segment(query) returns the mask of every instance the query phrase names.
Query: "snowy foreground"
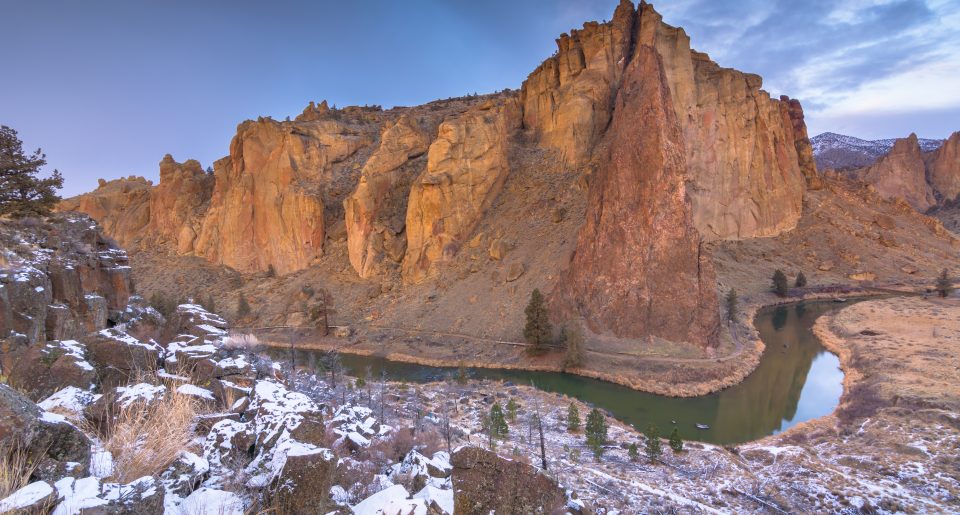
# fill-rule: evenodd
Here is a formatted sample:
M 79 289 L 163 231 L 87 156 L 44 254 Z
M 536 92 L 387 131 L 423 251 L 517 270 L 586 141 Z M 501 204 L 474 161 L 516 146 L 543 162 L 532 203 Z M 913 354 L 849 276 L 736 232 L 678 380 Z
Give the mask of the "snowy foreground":
M 0 513 L 22 510 L 74 515 L 100 506 L 110 513 L 239 514 L 274 509 L 289 513 L 334 513 L 383 514 L 476 513 L 475 508 L 456 504 L 474 485 L 459 483 L 453 455 L 469 446 L 490 447 L 483 423 L 496 403 L 505 408 L 511 399 L 518 409 L 508 415 L 509 433 L 493 445 L 505 463 L 527 463 L 528 476 L 545 475 L 558 491 L 566 511 L 576 513 L 858 512 L 938 511 L 957 506 L 957 471 L 944 465 L 960 444 L 957 413 L 938 413 L 933 424 L 882 415 L 861 419 L 853 430 L 843 430 L 833 416 L 735 449 L 687 442 L 682 452 L 673 452 L 663 441 L 664 455 L 652 460 L 644 456 L 644 436 L 608 417 L 608 443 L 600 459 L 593 456 L 581 431 L 568 431 L 566 416 L 572 402 L 584 417 L 591 407 L 568 398 L 512 384 L 465 380 L 412 385 L 371 377 L 361 380 L 339 374 L 336 362 L 324 369 L 290 371 L 288 364 L 273 363 L 247 349 L 225 345 L 227 322 L 195 305 L 182 305 L 177 311 L 190 330 L 163 344 L 142 341 L 117 328 L 101 331 L 98 337 L 128 348 L 154 352 L 163 367 L 114 389 L 66 387 L 39 403 L 41 424 L 71 424 L 89 431 L 84 420 L 109 397 L 114 406 L 150 405 L 178 395 L 193 398 L 201 413 L 175 459 L 158 474 L 118 481 L 118 466 L 130 457 L 111 453 L 92 432 L 89 463 L 69 463 L 63 477 L 31 483 L 0 501 Z M 84 343 L 70 341 L 59 344 L 83 367 L 91 366 Z M 542 457 L 533 415 L 539 411 L 543 420 L 546 457 Z M 891 442 L 891 434 L 902 448 L 887 452 L 867 442 Z M 142 441 L 128 448 L 132 454 L 147 452 Z M 631 442 L 640 448 L 639 458 L 627 452 Z M 523 485 L 497 485 L 507 490 Z

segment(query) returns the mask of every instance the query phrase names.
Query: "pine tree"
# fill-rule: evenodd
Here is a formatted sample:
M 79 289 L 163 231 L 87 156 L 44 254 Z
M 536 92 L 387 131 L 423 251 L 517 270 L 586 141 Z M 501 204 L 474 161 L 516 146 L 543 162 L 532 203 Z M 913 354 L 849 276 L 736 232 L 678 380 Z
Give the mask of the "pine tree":
M 736 321 L 739 313 L 738 298 L 737 294 L 735 289 L 731 288 L 728 292 L 725 298 L 726 309 L 727 313 L 727 319 L 730 321 Z
M 506 417 L 510 422 L 514 422 L 516 420 L 519 406 L 513 398 L 510 398 L 506 406 Z
M 603 446 L 607 441 L 607 427 L 605 418 L 599 409 L 595 408 L 588 414 L 587 421 L 585 428 L 586 442 L 593 452 L 598 462 L 603 452 Z
M 949 275 L 948 270 L 944 267 L 936 282 L 936 290 L 941 298 L 947 298 L 953 290 L 952 278 Z
M 583 357 L 583 333 L 578 323 L 572 322 L 567 325 L 564 330 L 564 342 L 566 349 L 566 354 L 564 364 L 564 368 L 576 368 L 582 365 Z
M 238 300 L 237 309 L 237 318 L 242 319 L 250 315 L 251 309 L 249 304 L 244 294 L 241 293 Z
M 63 184 L 63 178 L 55 168 L 47 179 L 38 177 L 41 168 L 46 165 L 45 154 L 39 149 L 29 155 L 24 153 L 17 131 L 7 126 L 0 126 L 0 215 L 11 215 L 15 217 L 42 215 L 48 214 L 60 199 L 56 192 Z
M 678 428 L 674 427 L 670 435 L 669 440 L 669 444 L 674 453 L 678 453 L 682 452 L 683 448 L 683 441 L 679 433 Z
M 638 448 L 636 442 L 631 442 L 628 449 L 628 454 L 632 462 L 633 461 L 637 461 L 639 456 Z
M 795 286 L 799 288 L 805 287 L 807 284 L 807 280 L 804 273 L 800 271 L 797 276 L 795 280 Z
M 540 350 L 549 342 L 552 331 L 543 297 L 539 289 L 534 289 L 531 295 L 530 300 L 525 310 L 526 318 L 526 323 L 523 334 L 527 342 L 531 344 L 535 350 Z
M 499 402 L 496 402 L 491 408 L 489 416 L 489 433 L 493 439 L 505 439 L 509 432 L 509 428 L 505 419 L 504 414 Z
M 786 297 L 789 291 L 789 287 L 787 279 L 785 275 L 781 269 L 777 269 L 772 277 L 773 289 L 776 294 L 781 297 Z
M 466 367 L 463 361 L 458 362 L 458 366 L 456 378 L 456 382 L 460 385 L 465 385 L 468 380 L 468 375 Z
M 567 429 L 571 432 L 575 432 L 579 430 L 581 421 L 580 419 L 579 411 L 575 403 L 571 403 L 568 408 L 567 419 Z
M 645 451 L 648 458 L 652 461 L 654 461 L 662 455 L 662 449 L 658 431 L 655 425 L 649 425 L 646 435 L 646 447 Z

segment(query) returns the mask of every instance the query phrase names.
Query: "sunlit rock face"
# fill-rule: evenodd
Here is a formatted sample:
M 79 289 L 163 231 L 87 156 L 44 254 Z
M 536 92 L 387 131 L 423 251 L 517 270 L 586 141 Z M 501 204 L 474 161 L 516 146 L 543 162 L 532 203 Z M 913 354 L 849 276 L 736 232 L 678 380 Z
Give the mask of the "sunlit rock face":
M 423 171 L 424 159 L 415 159 L 425 154 L 430 144 L 430 135 L 412 117 L 403 116 L 382 133 L 379 147 L 365 163 L 356 189 L 344 202 L 349 258 L 351 264 L 360 276 L 366 278 L 376 275 L 381 269 L 383 261 L 387 259 L 397 262 L 403 259 L 406 247 L 406 238 L 404 232 L 408 194 L 412 180 Z
M 941 202 L 956 200 L 960 195 L 960 130 L 952 134 L 939 149 L 927 155 L 926 161 L 927 177 L 932 187 L 938 196 Z
M 409 283 L 419 282 L 430 273 L 433 266 L 454 256 L 469 237 L 489 206 L 500 191 L 509 170 L 507 155 L 508 135 L 519 128 L 520 112 L 516 97 L 507 97 L 496 101 L 490 101 L 440 125 L 437 137 L 429 147 L 427 168 L 411 187 L 406 216 L 407 247 L 402 269 L 404 280 Z
M 885 198 L 897 198 L 902 199 L 919 211 L 923 212 L 936 204 L 936 200 L 933 189 L 927 181 L 923 155 L 916 135 L 912 134 L 907 138 L 897 140 L 889 154 L 883 157 L 870 166 L 851 172 L 851 177 L 871 185 Z
M 150 202 L 150 221 L 148 229 L 158 245 L 169 245 L 179 254 L 188 254 L 192 253 L 196 237 L 200 230 L 201 221 L 212 194 L 214 183 L 213 176 L 204 172 L 199 162 L 191 159 L 181 163 L 176 162 L 168 153 L 160 163 L 160 183 L 151 193 Z
M 577 246 L 568 269 L 554 291 L 552 303 L 560 320 L 582 318 L 593 332 L 633 338 L 653 336 L 673 341 L 692 341 L 704 346 L 716 345 L 719 326 L 715 278 L 710 260 L 704 255 L 700 236 L 693 224 L 692 210 L 685 183 L 686 158 L 680 124 L 675 114 L 663 62 L 649 39 L 640 39 L 617 98 L 608 152 L 603 158 L 591 183 L 585 223 L 579 233 Z
M 108 181 L 100 180 L 98 188 L 94 191 L 63 200 L 57 206 L 58 211 L 76 211 L 85 213 L 98 222 L 104 232 L 125 247 L 133 247 L 143 238 L 150 221 L 150 202 L 153 183 L 141 177 L 132 176 Z

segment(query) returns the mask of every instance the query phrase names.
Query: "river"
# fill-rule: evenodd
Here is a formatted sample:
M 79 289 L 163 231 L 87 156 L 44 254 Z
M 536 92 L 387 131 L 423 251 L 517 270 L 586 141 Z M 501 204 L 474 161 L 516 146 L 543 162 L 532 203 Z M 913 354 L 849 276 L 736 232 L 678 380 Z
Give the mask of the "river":
M 842 393 L 843 376 L 837 357 L 824 349 L 812 332 L 812 325 L 819 315 L 842 306 L 832 301 L 806 301 L 761 309 L 753 321 L 766 348 L 758 368 L 739 384 L 713 394 L 689 398 L 675 398 L 640 392 L 612 383 L 564 373 L 495 369 L 467 369 L 471 378 L 499 380 L 520 384 L 533 384 L 541 390 L 572 396 L 607 411 L 610 415 L 643 431 L 651 424 L 656 425 L 662 434 L 668 434 L 676 424 L 683 439 L 719 444 L 735 444 L 757 439 L 783 431 L 799 423 L 828 414 L 835 409 Z M 391 380 L 420 383 L 441 380 L 457 371 L 451 368 L 433 367 L 387 360 L 381 357 L 344 354 L 341 360 L 350 375 L 362 375 L 369 366 L 375 378 L 385 371 Z M 298 363 L 315 362 L 309 354 L 323 351 L 297 350 L 295 358 Z M 289 359 L 289 350 L 275 348 L 267 351 L 276 359 Z M 697 424 L 710 426 L 701 430 Z

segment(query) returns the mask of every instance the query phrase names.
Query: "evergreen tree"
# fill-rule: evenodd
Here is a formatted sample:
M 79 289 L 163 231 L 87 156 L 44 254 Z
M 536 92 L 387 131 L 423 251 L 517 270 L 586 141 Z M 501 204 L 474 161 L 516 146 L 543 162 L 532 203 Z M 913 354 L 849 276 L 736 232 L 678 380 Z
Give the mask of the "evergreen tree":
M 800 271 L 797 276 L 795 280 L 795 286 L 799 288 L 804 287 L 807 285 L 807 280 L 804 273 Z
M 46 165 L 45 154 L 39 149 L 29 155 L 24 153 L 17 131 L 7 126 L 0 126 L 0 215 L 10 215 L 17 217 L 48 214 L 60 199 L 56 192 L 63 184 L 63 178 L 56 169 L 46 178 L 37 177 L 41 168 Z
M 941 298 L 947 298 L 953 290 L 952 278 L 949 275 L 948 270 L 944 267 L 936 282 L 936 290 Z
M 530 300 L 525 310 L 526 318 L 526 323 L 523 334 L 527 342 L 533 345 L 534 349 L 539 350 L 549 343 L 552 331 L 543 297 L 539 289 L 534 289 L 531 295 Z
M 655 425 L 649 425 L 646 435 L 646 447 L 645 451 L 648 458 L 653 461 L 660 457 L 662 453 L 661 443 L 659 438 L 659 434 Z
M 564 368 L 575 368 L 582 365 L 583 357 L 583 334 L 579 324 L 573 321 L 567 325 L 564 330 L 564 343 L 566 350 L 566 354 L 564 364 Z
M 639 456 L 638 448 L 636 442 L 631 442 L 628 449 L 628 454 L 632 462 L 633 461 L 637 461 Z
M 580 419 L 579 411 L 575 403 L 571 403 L 568 408 L 567 419 L 567 429 L 571 432 L 575 432 L 579 430 L 581 421 Z
M 776 294 L 781 297 L 786 297 L 789 291 L 789 287 L 787 279 L 785 275 L 781 269 L 777 269 L 772 277 L 773 289 Z
M 491 408 L 489 418 L 489 433 L 493 439 L 503 439 L 507 437 L 509 430 L 504 414 L 499 402 L 496 402 Z
M 237 309 L 237 317 L 242 319 L 250 315 L 251 309 L 249 304 L 244 294 L 241 293 L 238 300 Z
M 669 444 L 674 453 L 678 453 L 682 452 L 683 448 L 683 441 L 679 433 L 678 428 L 674 427 L 670 435 L 669 440 Z
M 603 447 L 607 441 L 607 427 L 605 418 L 599 409 L 595 408 L 588 414 L 585 430 L 586 442 L 593 452 L 598 461 L 602 455 Z
M 506 406 L 506 417 L 510 422 L 514 422 L 516 420 L 519 406 L 513 398 L 510 398 Z
M 731 288 L 728 292 L 725 298 L 727 317 L 728 321 L 735 321 L 739 315 L 738 297 L 735 289 Z
M 463 361 L 458 362 L 458 366 L 456 378 L 456 382 L 460 385 L 465 385 L 468 380 L 468 375 L 466 367 Z

